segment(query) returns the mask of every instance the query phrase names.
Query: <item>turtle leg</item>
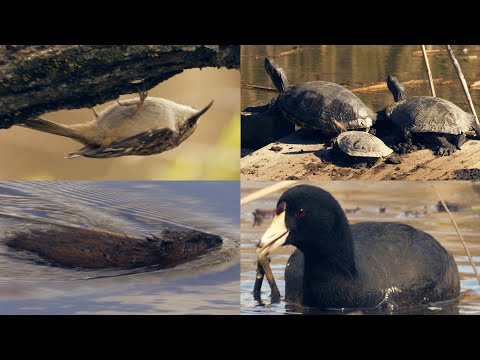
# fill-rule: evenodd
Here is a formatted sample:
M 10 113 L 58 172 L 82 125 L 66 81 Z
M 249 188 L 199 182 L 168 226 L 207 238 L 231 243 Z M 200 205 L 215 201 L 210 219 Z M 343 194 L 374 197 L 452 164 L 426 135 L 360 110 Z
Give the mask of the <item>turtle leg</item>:
M 394 153 L 393 153 L 386 157 L 385 162 L 389 164 L 399 164 L 401 163 L 401 159 Z
M 461 150 L 461 146 L 466 142 L 466 135 L 464 134 L 460 134 L 455 136 L 454 137 L 453 141 L 451 141 L 456 147 L 459 150 Z
M 412 145 L 413 141 L 413 137 L 411 132 L 405 129 L 404 129 L 402 133 L 403 138 L 404 138 L 407 144 Z
M 339 121 L 334 118 L 332 118 L 330 125 L 333 131 L 333 133 L 337 133 L 339 134 L 343 132 L 347 131 L 347 128 Z
M 332 136 L 329 140 L 324 143 L 325 148 L 329 148 L 333 149 L 335 147 L 336 150 L 340 150 L 338 148 L 337 140 L 337 136 Z
M 445 136 L 444 136 L 440 134 L 431 134 L 429 135 L 425 134 L 426 140 L 437 147 L 434 152 L 437 155 L 444 156 L 448 156 L 454 153 L 457 149 L 457 147 L 448 141 Z
M 370 169 L 372 169 L 378 166 L 384 162 L 384 159 L 381 157 L 379 157 L 371 167 Z

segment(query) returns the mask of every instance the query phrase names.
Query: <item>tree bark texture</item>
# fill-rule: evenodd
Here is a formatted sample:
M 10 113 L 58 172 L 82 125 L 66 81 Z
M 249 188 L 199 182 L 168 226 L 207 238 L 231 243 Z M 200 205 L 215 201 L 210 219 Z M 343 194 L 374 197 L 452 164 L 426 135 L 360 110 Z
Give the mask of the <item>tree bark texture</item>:
M 34 45 L 0 45 L 0 128 L 7 128 L 14 124 L 50 111 L 91 107 L 118 98 L 121 94 L 135 93 L 141 90 L 149 90 L 161 82 L 187 69 L 193 68 L 212 67 L 239 68 L 240 54 L 238 45 Z

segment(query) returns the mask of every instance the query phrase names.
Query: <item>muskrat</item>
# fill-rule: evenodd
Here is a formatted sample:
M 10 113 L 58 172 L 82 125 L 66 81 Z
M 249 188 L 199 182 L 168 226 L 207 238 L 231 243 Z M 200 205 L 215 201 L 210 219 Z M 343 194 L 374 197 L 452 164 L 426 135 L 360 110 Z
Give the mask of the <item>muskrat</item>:
M 193 259 L 222 244 L 222 238 L 216 235 L 194 230 L 182 231 L 174 231 L 166 228 L 159 236 L 152 235 L 144 237 L 117 233 L 101 230 L 79 228 L 62 225 L 55 225 L 47 227 L 19 231 L 8 235 L 4 243 L 11 248 L 30 251 L 49 261 L 52 265 L 70 268 L 83 268 L 92 269 L 115 268 L 128 269 L 155 265 L 159 268 L 167 268 Z

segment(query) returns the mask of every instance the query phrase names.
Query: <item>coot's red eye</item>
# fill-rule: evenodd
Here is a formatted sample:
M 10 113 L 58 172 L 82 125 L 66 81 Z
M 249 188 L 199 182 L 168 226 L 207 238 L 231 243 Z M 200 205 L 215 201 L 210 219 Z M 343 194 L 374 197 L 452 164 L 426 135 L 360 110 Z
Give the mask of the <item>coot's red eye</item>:
M 306 215 L 306 211 L 303 209 L 301 209 L 297 211 L 296 214 L 297 217 L 302 217 Z

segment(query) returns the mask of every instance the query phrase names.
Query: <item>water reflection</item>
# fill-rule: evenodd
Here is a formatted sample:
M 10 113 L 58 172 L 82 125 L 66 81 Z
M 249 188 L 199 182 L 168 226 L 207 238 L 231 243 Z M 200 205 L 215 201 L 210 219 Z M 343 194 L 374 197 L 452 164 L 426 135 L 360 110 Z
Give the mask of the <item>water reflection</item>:
M 417 51 L 421 51 L 420 45 L 325 45 L 312 46 L 298 46 L 304 50 L 293 52 L 288 55 L 275 58 L 276 62 L 285 69 L 290 84 L 318 80 L 329 81 L 341 84 L 355 85 L 360 86 L 365 83 L 378 82 L 384 82 L 388 73 L 396 76 L 402 81 L 428 79 L 423 58 Z M 260 45 L 250 46 L 241 46 L 241 65 L 242 81 L 262 86 L 272 87 L 271 81 L 265 71 L 263 63 L 265 56 L 272 56 L 292 49 L 295 45 Z M 456 73 L 448 56 L 445 52 L 429 56 L 431 70 L 434 78 L 444 78 L 454 80 L 453 85 L 436 85 L 437 96 L 450 100 L 468 112 L 469 108 Z M 456 45 L 451 47 L 460 63 L 463 72 L 469 84 L 479 80 L 480 58 L 479 46 L 471 45 Z M 364 92 L 357 94 L 368 106 L 375 110 L 380 110 L 392 102 L 392 97 L 387 90 L 371 92 Z M 257 90 L 242 89 L 242 109 L 253 104 L 265 103 L 278 95 L 274 92 L 269 92 Z M 408 96 L 430 95 L 429 84 L 406 89 Z M 470 90 L 474 104 L 480 104 L 480 90 Z M 444 49 L 440 46 L 427 46 L 427 49 Z M 465 55 L 463 49 L 471 49 Z

